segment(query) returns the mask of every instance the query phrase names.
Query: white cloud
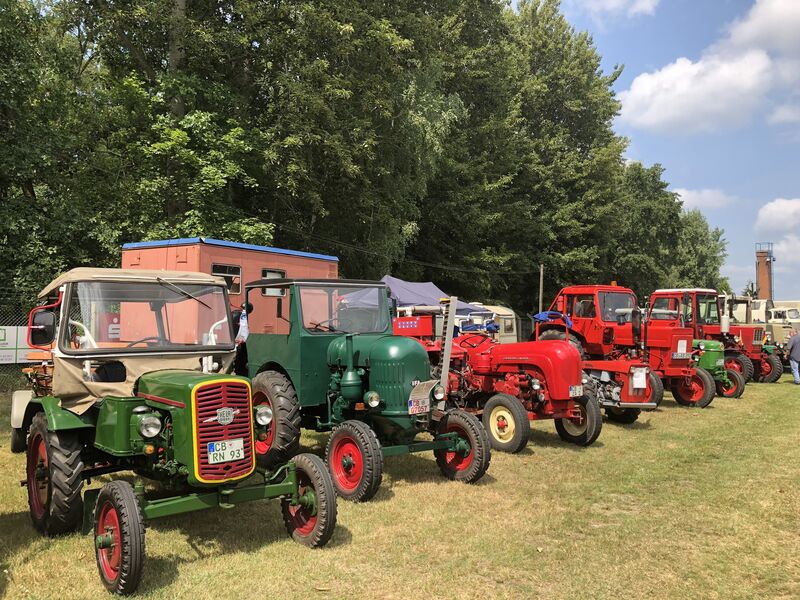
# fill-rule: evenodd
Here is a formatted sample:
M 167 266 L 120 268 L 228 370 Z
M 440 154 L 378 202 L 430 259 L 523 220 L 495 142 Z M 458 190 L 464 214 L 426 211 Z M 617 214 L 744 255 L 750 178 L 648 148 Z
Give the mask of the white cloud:
M 771 114 L 768 119 L 769 124 L 773 124 L 800 123 L 800 105 L 794 105 L 786 104 L 777 107 Z
M 630 17 L 641 15 L 653 15 L 660 1 L 661 0 L 572 0 L 568 3 L 572 8 L 587 12 L 595 16 L 599 16 L 605 14 L 625 14 Z
M 686 58 L 681 58 L 653 73 L 647 73 L 637 76 L 632 83 L 630 89 L 619 94 L 622 105 L 621 119 L 639 128 L 668 131 L 709 131 L 729 122 L 740 123 L 746 120 L 761 100 L 770 82 L 770 58 L 765 52 L 756 50 L 729 59 L 713 56 L 694 62 Z
M 770 232 L 775 233 L 796 231 L 800 230 L 800 199 L 785 199 L 779 198 L 765 204 L 759 210 L 756 221 L 756 229 L 761 232 Z M 792 236 L 796 238 L 796 235 L 792 234 Z
M 703 189 L 695 190 L 680 188 L 672 190 L 680 195 L 685 210 L 698 209 L 704 210 L 709 209 L 717 209 L 727 206 L 733 202 L 734 198 L 729 196 L 719 189 Z
M 778 242 L 774 246 L 774 252 L 776 260 L 778 264 L 800 265 L 800 237 L 794 234 L 790 234 L 785 236 Z M 787 269 L 781 269 L 781 272 L 791 272 Z
M 800 17 L 800 0 L 757 0 L 746 16 L 732 23 L 724 36 L 705 50 L 696 61 L 683 57 L 655 71 L 641 74 L 634 79 L 629 89 L 619 94 L 622 105 L 621 120 L 637 128 L 680 133 L 690 133 L 716 130 L 745 123 L 761 108 L 766 97 L 782 88 L 789 89 L 800 80 Z

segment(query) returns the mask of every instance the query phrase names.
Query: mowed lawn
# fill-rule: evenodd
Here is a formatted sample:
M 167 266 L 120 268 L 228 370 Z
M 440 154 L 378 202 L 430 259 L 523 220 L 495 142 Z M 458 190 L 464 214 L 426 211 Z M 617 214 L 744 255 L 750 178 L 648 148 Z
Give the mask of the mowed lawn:
M 208 511 L 152 522 L 146 531 L 147 557 L 140 596 L 147 598 L 519 598 L 800 598 L 800 390 L 785 377 L 778 385 L 751 385 L 741 400 L 716 399 L 705 411 L 677 407 L 668 392 L 660 410 L 645 415 L 632 427 L 606 423 L 596 445 L 582 450 L 560 442 L 551 422 L 536 423 L 527 450 L 518 455 L 494 454 L 488 475 L 478 485 L 467 486 L 443 480 L 430 454 L 387 459 L 383 487 L 374 501 L 361 505 L 339 502 L 339 527 L 327 549 L 313 551 L 291 542 L 284 532 L 278 502 L 258 502 L 227 511 Z M 2 397 L 0 419 L 0 598 L 95 598 L 105 596 L 96 569 L 91 536 L 73 535 L 53 540 L 38 537 L 29 522 L 25 489 L 18 485 L 24 474 L 24 457 L 8 451 L 8 397 Z M 326 436 L 303 435 L 306 448 L 321 455 Z

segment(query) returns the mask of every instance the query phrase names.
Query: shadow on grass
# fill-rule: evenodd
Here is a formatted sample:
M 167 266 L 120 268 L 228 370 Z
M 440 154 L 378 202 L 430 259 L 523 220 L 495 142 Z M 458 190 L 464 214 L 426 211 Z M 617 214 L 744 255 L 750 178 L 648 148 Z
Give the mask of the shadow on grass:
M 4 599 L 10 578 L 10 561 L 12 556 L 22 549 L 31 546 L 38 539 L 43 537 L 34 529 L 28 511 L 13 512 L 0 515 L 0 552 L 0 597 Z
M 446 478 L 439 469 L 435 461 L 423 458 L 415 454 L 409 454 L 387 459 L 384 464 L 384 473 L 390 476 L 393 481 L 402 481 L 406 483 L 425 483 L 444 484 L 457 486 L 463 484 Z M 491 464 L 488 471 L 475 485 L 489 485 L 497 481 L 490 474 Z M 394 495 L 390 488 L 382 487 L 376 498 L 383 493 L 391 494 L 387 499 Z
M 537 429 L 531 431 L 528 448 L 533 446 L 532 450 L 534 453 L 536 448 L 560 448 L 568 451 L 579 452 L 592 448 L 603 447 L 602 436 L 602 432 L 599 439 L 589 446 L 582 446 L 563 441 L 556 432 L 552 433 Z
M 605 417 L 604 420 L 604 426 L 620 427 L 620 428 L 637 431 L 638 430 L 649 430 L 653 428 L 652 422 L 648 421 L 644 421 L 638 420 L 632 423 L 627 424 L 625 423 L 621 423 Z

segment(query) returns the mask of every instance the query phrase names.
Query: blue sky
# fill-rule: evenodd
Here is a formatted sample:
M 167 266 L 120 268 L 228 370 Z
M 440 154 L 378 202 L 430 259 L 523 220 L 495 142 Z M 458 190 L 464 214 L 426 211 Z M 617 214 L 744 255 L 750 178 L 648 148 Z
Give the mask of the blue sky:
M 800 0 L 562 0 L 562 9 L 576 29 L 591 32 L 607 72 L 620 63 L 626 68 L 615 86 L 623 107 L 614 127 L 631 141 L 626 157 L 648 164 L 661 163 L 666 169 L 665 178 L 683 198 L 685 207 L 700 208 L 712 226 L 725 229 L 729 255 L 723 270 L 737 293 L 755 276 L 754 243 L 774 242 L 776 255 L 775 290 L 777 299 L 800 299 Z

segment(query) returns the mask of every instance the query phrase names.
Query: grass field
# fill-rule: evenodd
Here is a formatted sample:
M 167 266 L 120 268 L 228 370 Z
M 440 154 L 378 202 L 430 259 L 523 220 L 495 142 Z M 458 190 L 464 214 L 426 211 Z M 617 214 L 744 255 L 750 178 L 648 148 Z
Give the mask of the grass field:
M 339 526 L 329 547 L 314 552 L 291 542 L 284 533 L 278 502 L 258 502 L 229 511 L 209 511 L 153 522 L 147 531 L 147 558 L 140 596 L 147 598 L 365 598 L 800 598 L 800 390 L 785 377 L 778 385 L 751 385 L 741 400 L 716 399 L 706 410 L 682 409 L 667 395 L 661 408 L 631 426 L 605 425 L 597 444 L 583 450 L 560 443 L 551 422 L 536 423 L 528 448 L 521 455 L 494 454 L 488 475 L 476 486 L 464 486 L 441 479 L 431 454 L 387 459 L 383 487 L 374 501 L 363 505 L 339 503 Z M 36 535 L 29 521 L 25 489 L 18 485 L 24 474 L 24 457 L 8 451 L 8 397 L 0 399 L 0 598 L 93 598 L 105 596 L 96 569 L 91 536 L 73 535 L 49 541 Z M 325 436 L 303 436 L 307 449 L 321 455 Z

